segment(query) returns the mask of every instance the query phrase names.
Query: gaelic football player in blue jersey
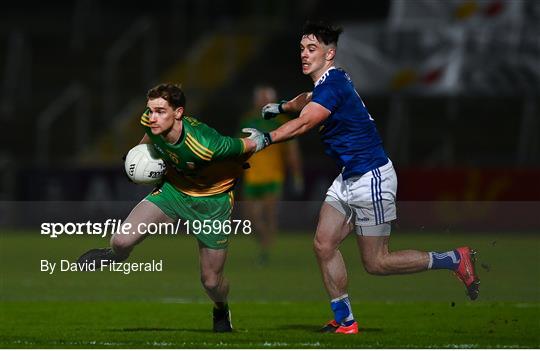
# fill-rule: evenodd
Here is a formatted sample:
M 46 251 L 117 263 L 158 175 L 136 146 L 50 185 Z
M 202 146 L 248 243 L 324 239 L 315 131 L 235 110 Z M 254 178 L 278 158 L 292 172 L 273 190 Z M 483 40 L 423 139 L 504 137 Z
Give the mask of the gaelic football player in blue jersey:
M 287 102 L 267 104 L 262 111 L 264 118 L 271 118 L 280 113 L 300 113 L 298 117 L 289 121 L 270 133 L 263 133 L 254 129 L 245 129 L 257 145 L 257 152 L 270 144 L 285 141 L 303 134 L 317 126 L 327 154 L 334 159 L 342 170 L 328 190 L 321 210 L 314 240 L 314 247 L 325 287 L 329 295 L 334 318 L 323 327 L 320 331 L 347 334 L 356 334 L 358 329 L 347 292 L 347 271 L 339 248 L 340 244 L 351 231 L 355 230 L 364 268 L 371 274 L 382 275 L 412 273 L 435 269 L 452 270 L 465 285 L 469 297 L 474 300 L 478 295 L 479 281 L 474 268 L 474 251 L 468 247 L 462 247 L 446 252 L 425 252 L 414 250 L 389 251 L 389 242 L 392 220 L 396 219 L 396 203 L 397 179 L 392 163 L 386 155 L 374 121 L 368 112 L 353 83 L 345 71 L 334 66 L 338 40 L 342 30 L 323 23 L 307 23 L 303 30 L 300 45 L 300 52 L 302 72 L 313 80 L 314 88 L 312 92 L 302 94 Z

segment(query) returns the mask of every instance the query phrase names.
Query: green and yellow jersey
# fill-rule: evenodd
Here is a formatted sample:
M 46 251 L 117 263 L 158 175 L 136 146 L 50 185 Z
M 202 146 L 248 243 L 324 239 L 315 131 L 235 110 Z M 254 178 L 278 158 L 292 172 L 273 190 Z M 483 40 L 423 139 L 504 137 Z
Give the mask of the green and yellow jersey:
M 261 152 L 254 154 L 250 159 L 250 168 L 244 174 L 244 182 L 247 184 L 258 184 L 278 182 L 283 182 L 286 175 L 285 161 L 284 159 L 287 147 L 285 143 L 272 144 Z M 284 115 L 280 115 L 273 119 L 265 120 L 258 116 L 245 120 L 242 124 L 241 128 L 254 128 L 264 132 L 269 132 L 276 129 L 288 120 Z
M 144 128 L 146 133 L 162 158 L 167 164 L 166 180 L 170 182 L 176 189 L 188 195 L 196 197 L 220 194 L 230 190 L 243 172 L 243 165 L 249 156 L 244 154 L 245 145 L 241 139 L 224 136 L 220 134 L 214 129 L 192 117 L 184 116 L 182 120 L 183 128 L 180 140 L 175 144 L 168 143 L 162 137 L 151 132 L 149 121 L 149 109 L 141 117 L 140 121 Z

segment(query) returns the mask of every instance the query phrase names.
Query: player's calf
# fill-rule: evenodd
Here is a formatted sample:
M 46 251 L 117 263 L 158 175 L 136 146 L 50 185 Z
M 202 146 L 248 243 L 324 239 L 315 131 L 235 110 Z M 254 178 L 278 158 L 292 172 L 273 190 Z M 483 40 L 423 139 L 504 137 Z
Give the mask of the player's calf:
M 123 256 L 129 256 L 135 244 L 129 234 L 116 234 L 110 239 L 110 244 L 114 252 Z

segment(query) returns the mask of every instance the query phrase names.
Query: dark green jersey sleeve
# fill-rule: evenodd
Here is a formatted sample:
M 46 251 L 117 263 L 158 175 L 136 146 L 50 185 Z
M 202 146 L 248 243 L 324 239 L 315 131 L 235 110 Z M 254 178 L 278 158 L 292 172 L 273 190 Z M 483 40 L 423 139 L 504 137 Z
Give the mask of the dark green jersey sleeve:
M 217 134 L 220 136 L 214 139 L 211 146 L 214 150 L 213 159 L 222 159 L 239 156 L 243 154 L 245 147 L 243 142 L 241 139 L 224 136 Z

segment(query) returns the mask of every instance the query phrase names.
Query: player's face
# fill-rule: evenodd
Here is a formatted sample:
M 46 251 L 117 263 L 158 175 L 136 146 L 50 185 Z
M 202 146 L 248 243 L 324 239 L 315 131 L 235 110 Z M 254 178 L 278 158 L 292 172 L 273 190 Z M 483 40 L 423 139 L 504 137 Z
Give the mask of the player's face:
M 149 119 L 151 131 L 155 135 L 165 134 L 169 132 L 172 128 L 176 120 L 179 120 L 181 117 L 183 112 L 183 108 L 181 107 L 174 109 L 172 107 L 165 99 L 161 98 L 154 99 L 148 100 L 147 105 L 151 112 Z
M 304 35 L 300 43 L 301 56 L 302 70 L 303 74 L 311 76 L 315 80 L 319 78 L 333 62 L 333 58 L 336 50 L 319 42 L 315 35 L 310 34 L 308 35 Z

